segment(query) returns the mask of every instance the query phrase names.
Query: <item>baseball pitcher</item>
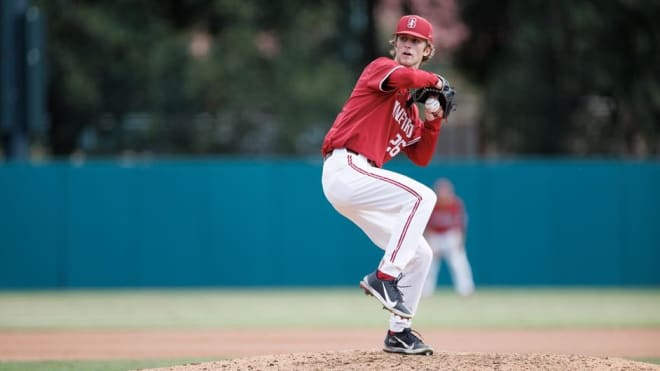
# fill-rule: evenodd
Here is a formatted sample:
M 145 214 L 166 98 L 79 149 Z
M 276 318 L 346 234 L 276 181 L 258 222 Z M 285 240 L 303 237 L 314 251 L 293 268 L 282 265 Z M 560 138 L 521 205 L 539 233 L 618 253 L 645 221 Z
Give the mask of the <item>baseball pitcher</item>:
M 451 112 L 454 91 L 444 77 L 419 69 L 422 63 L 430 59 L 434 53 L 432 25 L 425 19 L 416 15 L 406 15 L 400 19 L 391 41 L 393 58 L 380 57 L 368 64 L 362 72 L 352 92 L 326 136 L 321 151 L 324 158 L 322 177 L 322 185 L 325 196 L 337 211 L 357 225 L 384 254 L 376 270 L 364 277 L 360 284 L 367 294 L 372 295 L 391 313 L 384 351 L 407 354 L 432 354 L 433 349 L 425 344 L 417 332 L 411 330 L 412 320 L 416 312 L 433 255 L 423 233 L 436 201 L 436 194 L 425 185 L 404 175 L 381 168 L 384 164 L 402 152 L 417 165 L 424 166 L 429 163 L 434 152 L 442 121 Z M 417 102 L 424 104 L 421 118 Z

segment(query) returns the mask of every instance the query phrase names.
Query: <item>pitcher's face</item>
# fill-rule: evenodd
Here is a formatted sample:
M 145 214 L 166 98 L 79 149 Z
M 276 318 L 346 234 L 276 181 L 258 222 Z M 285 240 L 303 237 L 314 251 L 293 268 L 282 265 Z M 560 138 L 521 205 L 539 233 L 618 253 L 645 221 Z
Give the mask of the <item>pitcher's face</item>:
M 420 66 L 424 56 L 429 56 L 431 49 L 426 40 L 409 35 L 402 34 L 404 35 L 398 35 L 395 42 L 394 47 L 396 55 L 395 60 L 403 66 L 417 68 Z

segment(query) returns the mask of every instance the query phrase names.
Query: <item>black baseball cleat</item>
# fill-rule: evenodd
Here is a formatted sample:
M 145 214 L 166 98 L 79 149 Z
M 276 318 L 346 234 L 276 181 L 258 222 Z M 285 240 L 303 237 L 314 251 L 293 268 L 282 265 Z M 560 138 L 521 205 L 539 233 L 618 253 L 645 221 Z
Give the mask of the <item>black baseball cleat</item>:
M 403 318 L 411 318 L 414 316 L 403 302 L 401 293 L 397 285 L 401 275 L 399 278 L 392 280 L 382 280 L 377 277 L 377 272 L 373 272 L 363 278 L 359 285 L 365 290 L 365 294 L 374 296 L 377 299 L 382 303 L 385 309 Z
M 412 355 L 433 355 L 433 349 L 429 346 L 423 343 L 420 335 L 415 331 L 407 328 L 400 332 L 396 333 L 388 332 L 384 342 L 384 351 L 391 353 L 398 353 Z

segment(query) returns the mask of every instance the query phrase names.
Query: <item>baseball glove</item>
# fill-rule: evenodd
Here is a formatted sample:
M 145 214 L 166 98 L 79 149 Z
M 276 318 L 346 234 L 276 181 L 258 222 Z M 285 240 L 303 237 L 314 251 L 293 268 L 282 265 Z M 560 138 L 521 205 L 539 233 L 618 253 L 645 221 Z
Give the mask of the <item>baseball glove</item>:
M 445 78 L 439 76 L 443 83 L 441 89 L 434 87 L 427 87 L 418 89 L 413 92 L 411 98 L 412 102 L 416 102 L 424 104 L 428 98 L 433 97 L 437 98 L 444 112 L 444 118 L 447 118 L 449 115 L 455 108 L 453 101 L 455 94 L 455 90 Z

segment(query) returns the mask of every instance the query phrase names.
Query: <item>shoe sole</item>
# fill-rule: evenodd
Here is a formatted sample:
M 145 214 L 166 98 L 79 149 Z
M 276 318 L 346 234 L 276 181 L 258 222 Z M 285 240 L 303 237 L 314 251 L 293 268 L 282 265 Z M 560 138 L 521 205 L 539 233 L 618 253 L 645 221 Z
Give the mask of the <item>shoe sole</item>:
M 384 351 L 388 353 L 393 353 L 409 355 L 418 355 L 429 356 L 433 355 L 433 349 L 429 348 L 426 349 L 410 350 L 399 348 L 392 348 L 384 347 L 383 350 Z
M 360 282 L 360 286 L 364 291 L 366 296 L 372 296 L 378 300 L 383 306 L 383 308 L 403 318 L 410 319 L 414 316 L 413 315 L 396 310 L 398 309 L 388 307 L 384 298 L 374 289 L 366 282 L 366 277 Z

